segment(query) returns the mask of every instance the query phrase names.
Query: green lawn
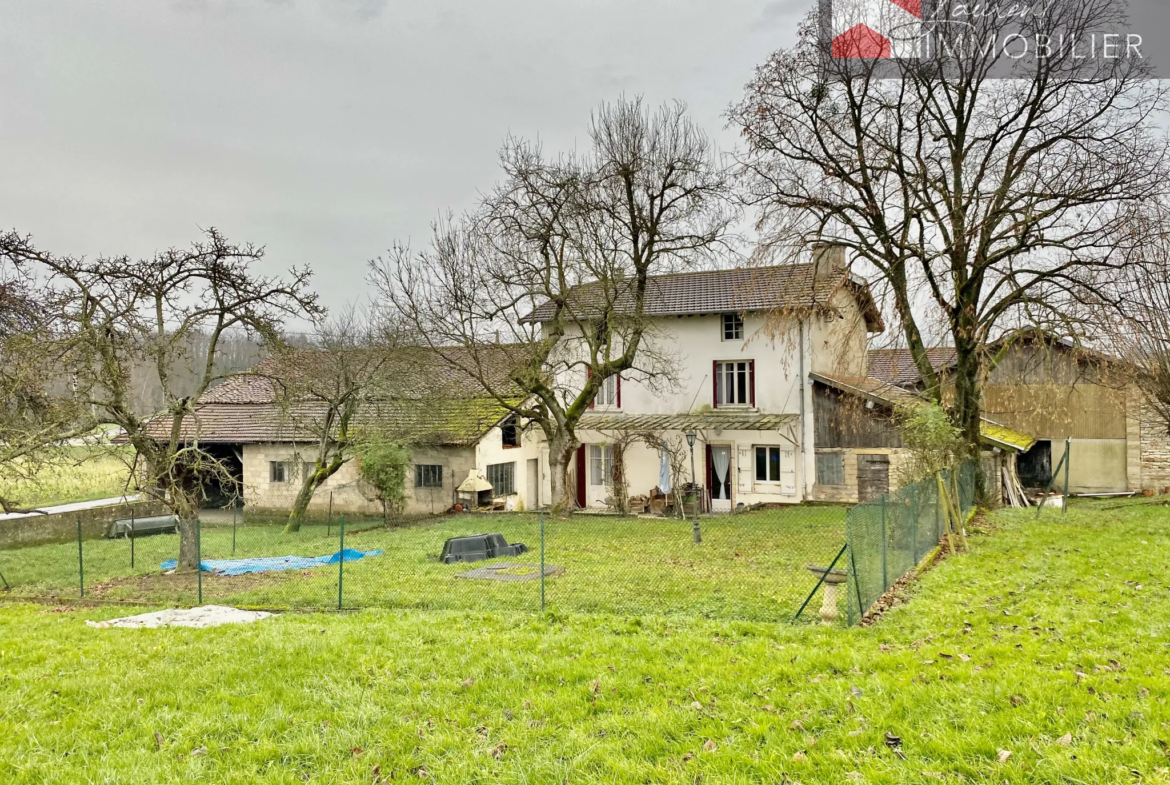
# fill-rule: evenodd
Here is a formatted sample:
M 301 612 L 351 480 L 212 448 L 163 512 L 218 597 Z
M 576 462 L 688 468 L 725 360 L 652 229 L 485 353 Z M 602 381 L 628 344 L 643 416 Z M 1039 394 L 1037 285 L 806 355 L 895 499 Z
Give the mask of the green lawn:
M 22 785 L 90 783 L 401 783 L 426 779 L 447 783 L 1100 783 L 1170 783 L 1170 570 L 1170 508 L 1094 505 L 1034 523 L 1029 513 L 996 515 L 994 536 L 974 535 L 972 554 L 941 563 L 914 589 L 912 599 L 867 630 L 670 618 L 368 610 L 348 615 L 289 615 L 236 629 L 136 631 L 88 629 L 83 620 L 111 618 L 118 609 L 69 610 L 14 604 L 0 607 L 0 782 Z
M 561 571 L 546 580 L 546 605 L 557 612 L 582 612 L 680 614 L 768 621 L 791 617 L 817 581 L 805 568 L 807 564 L 828 564 L 844 543 L 844 508 L 800 507 L 703 520 L 703 546 L 693 546 L 691 523 L 670 520 L 583 516 L 546 523 L 545 562 Z M 531 552 L 507 561 L 526 566 L 516 572 L 539 575 L 541 534 L 537 515 L 515 515 L 433 517 L 411 527 L 387 530 L 369 521 L 350 525 L 345 548 L 383 554 L 345 565 L 344 600 L 345 607 L 540 611 L 540 580 L 506 583 L 458 578 L 476 565 L 445 565 L 436 560 L 447 538 L 496 531 L 531 548 Z M 162 535 L 135 540 L 135 569 L 130 568 L 130 543 L 126 540 L 84 542 L 84 558 L 87 595 L 100 598 L 196 604 L 195 575 L 163 575 L 159 564 L 177 557 L 178 536 Z M 203 575 L 203 598 L 209 602 L 267 608 L 335 608 L 338 600 L 338 567 L 324 567 L 305 571 L 234 577 Z M 278 524 L 239 527 L 234 536 L 230 524 L 204 525 L 201 540 L 204 560 L 296 555 L 314 557 L 339 551 L 338 526 L 311 525 L 290 536 Z M 0 567 L 17 594 L 78 596 L 77 543 L 0 552 Z

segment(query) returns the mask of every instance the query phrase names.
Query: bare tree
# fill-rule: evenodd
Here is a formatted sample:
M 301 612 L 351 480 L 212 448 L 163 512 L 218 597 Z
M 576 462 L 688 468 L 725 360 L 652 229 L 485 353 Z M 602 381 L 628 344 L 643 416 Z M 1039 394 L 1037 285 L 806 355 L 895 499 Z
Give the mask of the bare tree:
M 1153 119 L 1165 105 L 1165 87 L 1151 79 L 1146 61 L 1135 57 L 1087 58 L 1066 44 L 1122 25 L 1124 8 L 1110 0 L 1057 0 L 1031 8 L 1030 15 L 973 15 L 952 27 L 937 22 L 930 45 L 905 59 L 833 58 L 812 17 L 804 26 L 794 49 L 777 52 L 758 72 L 730 117 L 748 142 L 740 163 L 748 201 L 759 209 L 759 226 L 766 238 L 761 253 L 792 255 L 816 241 L 846 246 L 859 266 L 876 270 L 885 284 L 928 393 L 943 401 L 942 385 L 930 363 L 921 320 L 925 310 L 941 311 L 956 355 L 952 415 L 971 451 L 977 451 L 986 345 L 1008 326 L 1041 325 L 1067 335 L 1085 331 L 1086 302 L 1120 305 L 1125 295 L 1112 284 L 1142 239 L 1131 234 L 1132 216 L 1167 189 L 1167 146 Z M 999 43 L 1012 33 L 1058 41 L 1049 57 L 1002 58 Z
M 256 274 L 254 266 L 263 256 L 263 249 L 250 245 L 235 245 L 213 229 L 189 248 L 167 250 L 150 259 L 136 260 L 125 257 L 86 259 L 35 252 L 35 257 L 58 306 L 52 317 L 69 344 L 65 367 L 75 376 L 77 399 L 101 421 L 117 424 L 136 451 L 143 492 L 166 504 L 180 520 L 180 566 L 197 568 L 196 515 L 206 481 L 215 478 L 234 483 L 226 467 L 199 446 L 198 432 L 191 421 L 198 399 L 223 375 L 216 371 L 217 356 L 224 337 L 232 331 L 246 331 L 273 347 L 281 344 L 281 323 L 287 318 L 316 317 L 322 312 L 308 286 L 310 271 L 293 269 L 289 281 Z M 133 370 L 144 357 L 151 361 L 165 398 L 165 408 L 150 418 L 139 415 L 134 408 Z M 195 369 L 197 382 L 178 384 L 172 370 L 183 365 Z M 195 332 L 206 336 L 206 342 L 189 340 Z
M 562 514 L 573 507 L 567 477 L 579 422 L 607 381 L 618 375 L 641 382 L 669 384 L 672 362 L 646 339 L 652 326 L 646 312 L 651 276 L 692 265 L 726 247 L 728 229 L 735 216 L 728 205 L 729 181 L 708 140 L 677 104 L 649 113 L 638 100 L 602 105 L 593 116 L 588 153 L 548 159 L 537 145 L 509 139 L 500 154 L 505 179 L 465 219 L 437 224 L 431 248 L 417 255 L 400 246 L 372 265 L 372 279 L 390 308 L 453 368 L 470 377 L 505 408 L 538 425 L 549 443 L 553 509 Z M 507 363 L 507 373 L 500 378 L 500 363 Z
M 286 532 L 299 531 L 302 518 L 318 488 L 357 455 L 359 431 L 375 417 L 381 405 L 393 405 L 394 383 L 387 372 L 391 365 L 402 373 L 411 347 L 399 347 L 395 331 L 373 323 L 352 308 L 317 327 L 313 349 L 289 350 L 265 364 L 276 388 L 276 400 L 298 441 L 303 437 L 312 440 L 312 463 L 304 462 L 300 488 L 290 513 Z
M 1170 433 L 1170 236 L 1164 216 L 1170 215 L 1164 208 L 1149 230 L 1140 233 L 1148 240 L 1139 251 L 1143 263 L 1132 265 L 1120 288 L 1129 293 L 1123 315 L 1118 317 L 1110 313 L 1103 314 L 1099 320 L 1107 347 L 1123 360 L 1127 381 L 1134 383 L 1141 393 L 1142 400 L 1139 418 L 1143 427 L 1148 427 L 1161 434 Z
M 36 253 L 28 238 L 14 233 L 2 233 L 0 237 L 0 510 L 14 512 L 22 502 L 7 491 L 19 481 L 33 481 L 45 466 L 63 460 L 67 441 L 90 431 L 97 423 L 66 389 L 61 389 L 60 361 L 66 349 L 52 320 L 54 296 L 38 285 L 32 270 Z

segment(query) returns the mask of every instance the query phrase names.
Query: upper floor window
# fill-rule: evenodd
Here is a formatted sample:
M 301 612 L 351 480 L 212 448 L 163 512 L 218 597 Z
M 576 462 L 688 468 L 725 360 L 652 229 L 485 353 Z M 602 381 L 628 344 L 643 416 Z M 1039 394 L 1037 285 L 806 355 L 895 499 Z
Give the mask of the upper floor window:
M 754 360 L 714 362 L 714 380 L 713 403 L 716 408 L 723 406 L 755 406 L 755 385 Z
M 589 408 L 602 407 L 621 408 L 621 378 L 619 374 L 610 377 L 603 381 Z M 589 379 L 593 376 L 592 368 L 587 368 Z
M 594 400 L 594 405 L 596 406 L 620 408 L 620 376 L 611 376 L 603 382 Z
M 723 314 L 722 321 L 723 340 L 728 341 L 743 340 L 743 321 L 740 314 Z
M 501 424 L 502 444 L 503 448 L 516 448 L 521 446 L 519 422 L 517 415 L 512 415 Z

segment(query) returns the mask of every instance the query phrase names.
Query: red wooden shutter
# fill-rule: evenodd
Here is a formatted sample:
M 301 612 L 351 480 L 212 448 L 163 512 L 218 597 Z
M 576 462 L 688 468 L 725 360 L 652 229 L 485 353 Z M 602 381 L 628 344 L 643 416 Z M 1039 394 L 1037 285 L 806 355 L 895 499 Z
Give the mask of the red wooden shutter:
M 587 369 L 587 380 L 592 378 L 593 372 L 591 365 Z M 590 410 L 595 408 L 595 396 L 591 400 L 589 406 Z
M 580 508 L 585 509 L 587 500 L 586 493 L 587 484 L 586 481 L 586 449 L 585 445 L 581 445 L 577 450 L 576 459 L 576 489 L 577 503 Z
M 756 407 L 756 392 L 754 359 L 749 362 L 749 377 L 750 399 L 750 403 L 752 407 Z
M 705 489 L 710 490 L 713 486 L 713 481 L 714 475 L 712 449 L 710 444 L 707 444 L 705 450 L 705 466 L 706 472 L 705 485 Z
M 713 364 L 712 384 L 713 386 L 713 408 L 718 408 L 719 402 L 718 403 L 719 380 L 719 364 L 716 360 Z
M 616 408 L 621 409 L 622 407 L 622 378 L 619 373 L 616 379 Z

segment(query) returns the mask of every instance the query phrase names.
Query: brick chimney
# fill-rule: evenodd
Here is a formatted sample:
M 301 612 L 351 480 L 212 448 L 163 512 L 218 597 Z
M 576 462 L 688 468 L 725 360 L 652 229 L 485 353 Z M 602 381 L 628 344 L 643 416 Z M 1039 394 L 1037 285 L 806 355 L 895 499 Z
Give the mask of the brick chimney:
M 814 270 L 814 285 L 819 285 L 825 282 L 834 281 L 842 275 L 847 268 L 845 250 L 844 246 L 826 243 L 817 243 L 812 246 Z

